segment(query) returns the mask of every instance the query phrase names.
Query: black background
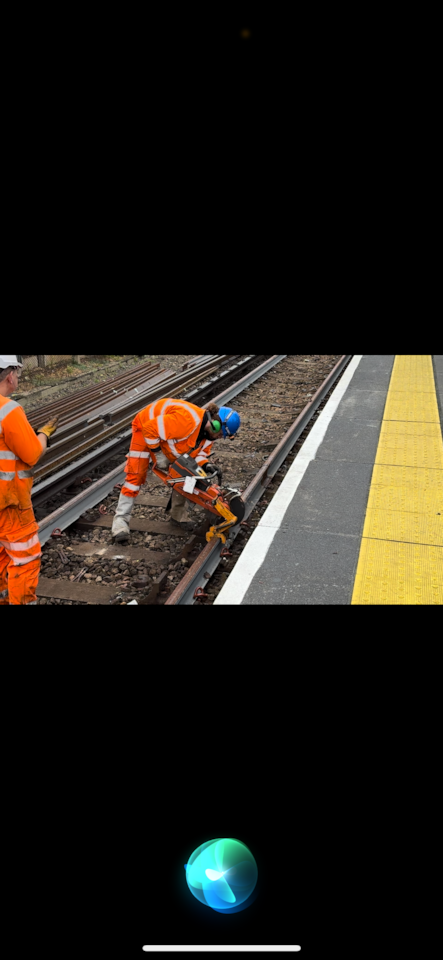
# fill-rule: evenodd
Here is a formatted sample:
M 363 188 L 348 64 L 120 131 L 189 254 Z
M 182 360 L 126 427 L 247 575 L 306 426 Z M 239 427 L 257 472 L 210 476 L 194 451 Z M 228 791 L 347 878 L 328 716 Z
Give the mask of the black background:
M 244 661 L 240 673 L 234 651 L 229 666 L 220 664 L 219 677 L 211 672 L 199 686 L 191 684 L 183 692 L 179 720 L 176 711 L 166 753 L 157 761 L 151 735 L 142 772 L 142 803 L 138 818 L 139 828 L 136 841 L 139 940 L 135 952 L 140 959 L 142 945 L 187 944 L 251 945 L 303 945 L 307 929 L 306 916 L 311 885 L 306 856 L 312 841 L 306 821 L 307 808 L 302 769 L 304 750 L 303 744 L 294 751 L 294 724 L 298 709 L 293 705 L 290 725 L 286 720 L 284 704 L 267 701 Z M 244 910 L 232 915 L 221 915 L 195 899 L 187 886 L 184 866 L 193 852 L 203 841 L 229 836 L 247 844 L 258 866 L 257 898 Z M 220 704 L 215 713 L 208 709 L 208 700 Z
M 212 66 L 219 66 L 218 59 L 225 66 L 237 64 L 250 64 L 263 56 L 262 66 L 265 67 L 269 56 L 293 48 L 294 38 L 291 26 L 293 14 L 278 18 L 274 15 L 260 16 L 246 8 L 243 12 L 237 10 L 230 16 L 220 10 L 211 9 L 203 14 L 191 11 L 187 8 L 174 10 L 174 15 L 166 15 L 162 9 L 148 21 L 148 34 L 153 45 L 149 52 L 155 55 L 160 49 L 163 54 L 169 52 L 175 56 L 172 65 L 183 64 L 192 67 L 194 58 L 203 69 L 207 65 L 210 73 Z M 241 32 L 245 29 L 249 31 L 249 38 L 244 38 Z
M 264 824 L 261 830 L 253 817 L 243 817 L 237 810 L 237 815 L 221 817 L 217 823 L 209 815 L 198 833 L 179 826 L 181 817 L 177 818 L 177 824 L 171 823 L 165 840 L 148 844 L 152 873 L 144 885 L 145 909 L 142 913 L 143 936 L 142 945 L 181 944 L 258 945 L 300 943 L 302 934 L 301 901 L 303 894 L 300 872 L 294 866 L 290 870 L 287 842 L 278 827 Z M 192 852 L 207 839 L 215 839 L 223 836 L 232 837 L 245 843 L 254 855 L 258 869 L 257 898 L 244 910 L 231 915 L 223 915 L 212 910 L 193 897 L 187 885 L 184 866 Z M 228 830 L 219 830 L 227 822 Z M 148 903 L 153 903 L 154 910 L 148 909 Z

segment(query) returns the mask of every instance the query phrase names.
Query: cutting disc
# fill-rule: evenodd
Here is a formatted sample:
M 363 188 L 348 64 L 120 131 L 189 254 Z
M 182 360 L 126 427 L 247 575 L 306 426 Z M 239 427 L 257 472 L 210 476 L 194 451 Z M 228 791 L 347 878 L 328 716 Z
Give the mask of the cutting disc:
M 229 508 L 232 514 L 236 517 L 238 522 L 240 522 L 243 520 L 245 513 L 245 505 L 240 495 L 238 495 L 229 501 Z

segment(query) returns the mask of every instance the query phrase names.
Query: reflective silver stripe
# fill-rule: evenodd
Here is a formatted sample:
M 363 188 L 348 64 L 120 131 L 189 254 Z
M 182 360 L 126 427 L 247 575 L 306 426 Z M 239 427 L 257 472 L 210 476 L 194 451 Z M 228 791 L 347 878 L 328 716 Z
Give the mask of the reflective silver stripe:
M 158 401 L 155 401 L 151 406 L 148 411 L 148 419 L 153 419 L 154 417 L 154 410 L 156 405 Z
M 0 544 L 2 544 L 6 549 L 11 550 L 19 551 L 29 549 L 34 546 L 40 541 L 37 533 L 32 538 L 27 541 L 21 542 L 9 542 L 0 540 Z
M 212 444 L 213 441 L 211 440 L 205 440 L 201 449 L 203 450 L 205 449 Z
M 180 455 L 174 444 L 175 443 L 171 440 L 168 440 L 167 442 L 169 447 L 171 451 L 176 457 L 180 456 Z
M 21 470 L 17 471 L 17 474 L 20 479 L 26 479 L 32 477 L 33 477 L 34 473 L 35 472 L 31 469 L 27 470 Z
M 201 455 L 194 458 L 196 461 L 198 463 L 202 461 L 206 461 L 207 459 L 207 457 L 203 455 L 203 456 Z
M 20 405 L 15 401 L 11 400 L 0 408 L 0 424 L 3 419 L 7 416 L 12 409 Z
M 172 441 L 168 441 L 166 437 L 164 421 L 164 416 L 170 406 L 181 407 L 193 416 L 195 424 L 194 429 L 184 437 L 180 438 L 175 442 L 180 442 L 189 438 L 194 432 L 196 427 L 200 425 L 201 419 L 196 412 L 189 408 L 186 402 L 177 401 L 167 398 L 162 406 L 160 413 L 157 417 L 157 425 L 159 436 L 162 440 L 167 442 L 175 456 L 179 456 L 178 452 L 174 446 Z M 158 446 L 158 441 L 148 440 L 145 436 L 145 442 L 151 446 Z M 151 415 L 156 404 L 153 404 L 148 412 L 149 419 L 155 419 Z
M 149 439 L 145 437 L 145 442 L 150 446 L 159 446 L 159 440 L 158 438 L 154 440 L 150 439 Z
M 140 458 L 149 458 L 151 453 L 147 452 L 138 451 L 134 450 L 130 450 L 127 456 L 129 457 Z
M 24 565 L 28 563 L 41 557 L 43 555 L 40 553 L 27 558 L 12 558 L 13 565 Z
M 224 421 L 224 424 L 226 428 L 228 435 L 231 436 L 231 434 L 228 427 L 227 428 L 227 424 L 229 420 L 232 416 L 234 412 L 232 409 L 231 411 Z
M 194 433 L 197 426 L 200 426 L 201 420 L 195 412 L 188 407 L 186 403 L 183 403 L 179 401 L 174 404 L 180 406 L 187 410 L 194 418 L 195 424 L 194 428 L 185 436 L 180 438 L 176 438 L 176 442 L 182 442 L 186 440 Z
M 162 407 L 161 414 L 163 414 L 169 405 L 182 407 L 184 409 L 193 416 L 196 426 L 200 425 L 201 419 L 195 411 L 190 408 L 186 402 L 171 400 L 167 399 Z M 187 439 L 186 437 L 182 439 Z M 187 435 L 190 436 L 191 434 Z
M 126 481 L 122 489 L 126 488 L 133 491 L 139 491 L 141 486 L 137 486 L 127 481 Z
M 167 400 L 163 406 L 161 411 L 161 415 L 157 418 L 158 421 L 162 420 L 162 429 L 163 427 L 163 412 L 168 409 L 169 406 L 179 406 L 191 413 L 195 422 L 195 426 L 185 437 L 175 438 L 176 442 L 182 442 L 189 438 L 195 431 L 196 427 L 200 425 L 200 419 L 196 413 L 188 407 L 186 403 L 178 401 Z M 173 445 L 171 449 L 177 457 L 180 455 Z M 159 433 L 162 439 L 166 441 L 166 436 L 163 437 L 159 427 Z M 171 441 L 167 441 L 169 445 L 174 443 L 171 439 Z
M 8 595 L 8 590 L 6 589 L 0 592 L 0 599 L 6 598 Z
M 6 451 L 1 451 L 0 449 L 0 460 L 18 460 L 19 458 L 13 452 L 8 450 Z
M 9 481 L 13 480 L 15 477 L 15 470 L 14 472 L 4 471 L 0 471 L 0 480 Z

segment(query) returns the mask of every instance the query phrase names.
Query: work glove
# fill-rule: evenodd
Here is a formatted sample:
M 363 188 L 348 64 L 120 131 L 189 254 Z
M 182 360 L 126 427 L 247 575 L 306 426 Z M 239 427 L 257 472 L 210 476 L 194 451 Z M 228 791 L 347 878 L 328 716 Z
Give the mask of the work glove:
M 46 424 L 40 428 L 37 427 L 36 434 L 43 433 L 47 436 L 48 440 L 48 446 L 50 442 L 50 439 L 56 430 L 57 428 L 59 418 L 56 416 Z
M 153 452 L 155 459 L 154 466 L 163 471 L 168 472 L 169 470 L 170 462 L 164 453 L 160 450 Z
M 222 481 L 222 472 L 220 467 L 216 467 L 209 462 L 203 466 L 205 472 L 212 483 L 216 483 L 220 485 Z

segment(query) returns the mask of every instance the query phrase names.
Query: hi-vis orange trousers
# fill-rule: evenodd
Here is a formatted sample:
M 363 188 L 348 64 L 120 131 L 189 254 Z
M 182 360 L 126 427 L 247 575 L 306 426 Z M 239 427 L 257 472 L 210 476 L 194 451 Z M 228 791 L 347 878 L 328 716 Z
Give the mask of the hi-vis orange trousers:
M 0 605 L 10 605 L 37 604 L 36 590 L 38 583 L 41 561 L 41 546 L 37 532 L 38 526 L 35 521 L 34 532 L 28 528 L 25 535 L 23 529 L 16 528 L 16 532 L 11 532 L 10 525 L 8 538 L 3 534 L 0 523 Z
M 146 443 L 142 431 L 133 423 L 130 447 L 125 468 L 126 480 L 122 487 L 121 493 L 130 498 L 136 498 L 142 485 L 146 482 L 150 458 L 150 454 L 146 448 Z M 189 512 L 189 502 L 173 489 L 170 517 L 178 522 L 185 522 Z

